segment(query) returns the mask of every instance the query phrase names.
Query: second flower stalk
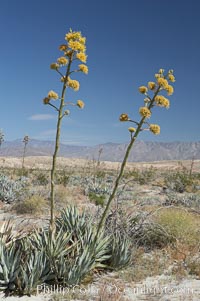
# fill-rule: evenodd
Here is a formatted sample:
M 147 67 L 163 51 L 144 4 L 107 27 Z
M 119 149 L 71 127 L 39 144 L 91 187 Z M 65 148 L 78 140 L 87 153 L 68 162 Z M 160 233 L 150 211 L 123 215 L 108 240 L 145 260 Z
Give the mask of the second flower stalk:
M 163 69 L 160 69 L 158 73 L 159 74 L 155 74 L 156 82 L 149 82 L 147 87 L 143 86 L 139 87 L 139 92 L 145 95 L 144 106 L 139 108 L 139 112 L 141 116 L 141 120 L 138 122 L 130 119 L 128 114 L 124 113 L 120 115 L 119 120 L 122 122 L 130 122 L 134 123 L 137 127 L 129 127 L 128 129 L 131 135 L 131 139 L 127 147 L 123 161 L 122 161 L 119 173 L 114 184 L 112 192 L 109 198 L 104 211 L 101 218 L 97 229 L 97 233 L 94 242 L 94 246 L 96 242 L 98 237 L 98 236 L 107 216 L 110 207 L 113 200 L 115 196 L 126 165 L 129 155 L 134 144 L 139 134 L 143 130 L 148 130 L 155 134 L 160 134 L 160 126 L 156 124 L 150 124 L 146 119 L 151 117 L 152 113 L 151 111 L 154 106 L 163 107 L 168 108 L 170 104 L 169 100 L 162 95 L 158 95 L 162 91 L 166 91 L 169 96 L 173 93 L 173 86 L 169 85 L 168 80 L 175 83 L 175 78 L 173 74 L 173 70 L 169 70 L 165 76 Z M 153 94 L 151 98 L 148 92 L 150 90 Z M 147 125 L 147 128 L 143 128 L 143 125 Z

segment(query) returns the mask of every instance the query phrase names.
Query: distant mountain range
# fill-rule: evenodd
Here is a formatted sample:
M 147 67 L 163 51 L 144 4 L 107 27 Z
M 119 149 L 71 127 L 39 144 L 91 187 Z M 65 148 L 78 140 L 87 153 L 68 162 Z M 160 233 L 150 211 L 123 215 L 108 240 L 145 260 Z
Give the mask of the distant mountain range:
M 200 159 L 200 142 L 154 142 L 136 141 L 129 158 L 129 162 L 134 162 L 144 161 L 148 162 L 152 161 L 173 160 L 179 160 Z M 100 160 L 105 161 L 122 161 L 126 148 L 127 144 L 113 143 L 107 143 L 94 146 L 76 146 L 61 144 L 59 154 L 60 157 L 76 158 L 97 159 L 101 150 Z M 27 146 L 26 156 L 48 156 L 52 155 L 54 148 L 54 142 L 50 141 L 30 140 Z M 0 156 L 4 156 L 21 157 L 23 152 L 24 145 L 21 140 L 12 141 L 4 142 L 1 147 L 0 152 Z

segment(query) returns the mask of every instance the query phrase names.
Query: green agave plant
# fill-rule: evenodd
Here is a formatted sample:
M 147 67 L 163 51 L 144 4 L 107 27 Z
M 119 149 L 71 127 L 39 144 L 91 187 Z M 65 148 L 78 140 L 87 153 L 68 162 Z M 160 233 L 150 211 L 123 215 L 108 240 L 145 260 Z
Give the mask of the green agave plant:
M 61 211 L 61 216 L 56 219 L 56 227 L 53 231 L 48 228 L 35 230 L 22 237 L 16 237 L 12 236 L 11 230 L 7 231 L 8 236 L 1 235 L 0 244 L 0 288 L 8 295 L 16 294 L 21 295 L 25 294 L 30 295 L 35 292 L 38 285 L 51 285 L 58 284 L 64 286 L 69 285 L 73 285 L 81 283 L 86 275 L 96 268 L 117 268 L 125 265 L 129 259 L 128 242 L 123 239 L 116 238 L 114 241 L 110 234 L 106 234 L 103 227 L 95 241 L 97 228 L 91 217 L 84 212 L 80 214 L 75 207 L 69 207 Z M 4 226 L 3 230 L 10 229 L 9 226 Z M 2 233 L 6 232 L 2 230 Z
M 79 246 L 78 253 L 82 255 L 82 251 L 89 247 L 91 249 L 87 251 L 94 255 L 94 262 L 92 268 L 102 267 L 106 265 L 102 264 L 110 257 L 110 236 L 105 234 L 104 229 L 102 229 L 98 236 L 98 238 L 94 246 L 94 242 L 96 235 L 97 230 L 92 218 L 90 217 L 84 212 L 80 214 L 75 206 L 70 206 L 61 211 L 61 217 L 56 219 L 55 223 L 56 223 L 58 229 L 62 229 L 64 231 L 68 231 L 73 233 L 73 238 L 79 242 Z
M 0 289 L 3 290 L 11 290 L 15 289 L 17 285 L 16 280 L 19 276 L 21 268 L 22 253 L 20 248 L 16 249 L 16 244 L 14 243 L 8 246 L 1 239 L 0 244 Z

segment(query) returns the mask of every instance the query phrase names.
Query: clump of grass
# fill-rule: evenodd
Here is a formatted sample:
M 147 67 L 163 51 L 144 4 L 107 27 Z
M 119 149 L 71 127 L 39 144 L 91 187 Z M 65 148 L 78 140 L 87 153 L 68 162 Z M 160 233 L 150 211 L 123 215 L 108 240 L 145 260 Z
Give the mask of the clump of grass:
M 61 185 L 56 185 L 55 190 L 55 197 L 56 205 L 55 207 L 56 211 L 61 210 L 59 209 L 65 208 L 69 205 L 75 205 L 79 207 L 80 209 L 84 204 L 88 203 L 87 198 L 84 194 L 84 192 L 81 188 L 77 187 L 71 186 L 66 187 L 60 184 Z
M 39 214 L 44 210 L 47 203 L 47 202 L 42 196 L 36 195 L 34 195 L 30 197 L 22 201 L 21 201 L 13 206 L 13 208 L 16 212 L 18 214 L 31 214 L 35 215 Z
M 56 185 L 55 192 L 55 197 L 56 203 L 60 208 L 60 204 L 62 207 L 66 207 L 67 203 L 68 205 L 72 199 L 72 192 L 67 188 L 62 185 Z
M 175 208 L 166 208 L 159 212 L 158 216 L 156 218 L 158 224 L 177 240 L 185 243 L 189 245 L 194 245 L 198 242 L 199 238 L 199 230 L 200 222 L 195 215 L 187 211 L 187 210 Z

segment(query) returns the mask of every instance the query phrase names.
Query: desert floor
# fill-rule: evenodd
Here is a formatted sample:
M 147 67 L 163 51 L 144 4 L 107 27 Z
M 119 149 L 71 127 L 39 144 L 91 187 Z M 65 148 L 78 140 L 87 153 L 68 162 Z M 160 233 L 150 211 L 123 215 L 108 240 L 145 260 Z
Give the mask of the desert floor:
M 179 236 L 175 247 L 167 244 L 162 248 L 153 248 L 147 251 L 143 245 L 133 250 L 133 260 L 129 266 L 119 271 L 109 271 L 95 274 L 90 284 L 74 288 L 75 292 L 71 287 L 63 296 L 63 291 L 58 293 L 55 289 L 50 295 L 47 291 L 40 291 L 34 296 L 27 296 L 19 297 L 11 296 L 6 298 L 7 301 L 48 301 L 83 300 L 138 301 L 142 300 L 157 301 L 181 301 L 200 300 L 200 240 L 191 243 Z M 200 220 L 200 160 L 189 161 L 136 162 L 127 164 L 126 172 L 121 185 L 121 193 L 116 201 L 118 206 L 131 214 L 138 212 L 148 212 L 156 221 L 160 221 L 160 213 L 168 211 L 186 212 L 196 223 L 195 231 L 199 234 Z M 19 231 L 27 231 L 33 227 L 41 227 L 48 224 L 49 216 L 49 207 L 48 202 L 49 184 L 36 183 L 37 173 L 42 173 L 48 177 L 51 166 L 52 157 L 25 157 L 25 170 L 31 173 L 31 180 L 30 185 L 34 186 L 36 196 L 40 194 L 46 201 L 41 212 L 18 212 L 14 203 L 10 204 L 0 200 L 0 226 L 10 219 L 15 234 Z M 66 172 L 70 177 L 77 176 L 89 178 L 97 174 L 102 176 L 101 180 L 106 182 L 107 175 L 111 175 L 114 180 L 120 167 L 120 163 L 114 162 L 100 162 L 77 159 L 58 158 L 58 170 Z M 96 212 L 98 206 L 88 198 L 87 189 L 73 180 L 65 185 L 61 182 L 57 186 L 57 210 L 70 204 L 74 204 L 81 209 L 88 209 L 91 213 Z M 22 158 L 0 157 L 0 174 L 7 174 L 15 180 L 21 168 Z M 173 185 L 177 179 L 168 176 L 174 174 L 187 176 L 191 174 L 195 177 L 194 183 L 186 185 L 184 191 L 179 192 Z M 168 205 L 168 201 L 175 198 L 175 202 Z M 196 204 L 192 201 L 191 205 L 186 201 L 195 199 Z M 4 295 L 0 292 L 0 300 L 4 300 Z M 153 171 L 147 179 L 148 170 Z M 172 226 L 174 221 L 169 220 Z

